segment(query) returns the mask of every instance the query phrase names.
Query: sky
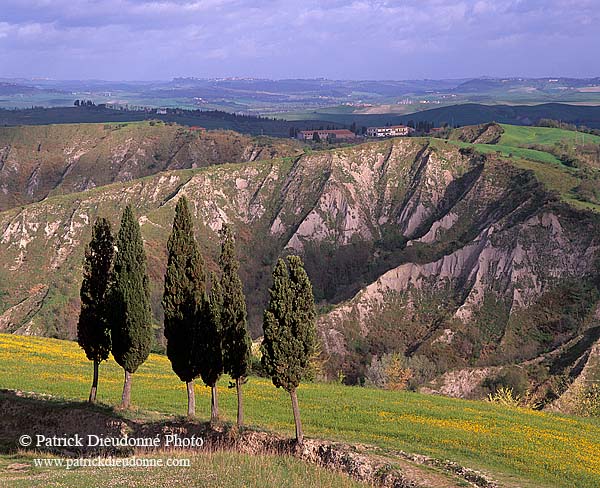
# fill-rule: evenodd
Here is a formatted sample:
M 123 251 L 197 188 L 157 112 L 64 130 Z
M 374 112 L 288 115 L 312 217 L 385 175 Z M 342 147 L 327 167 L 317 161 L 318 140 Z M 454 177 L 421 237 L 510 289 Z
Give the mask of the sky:
M 434 79 L 485 76 L 521 76 L 528 77 L 561 76 L 584 77 L 600 76 L 600 0 L 321 0 L 0 0 L 0 77 L 47 77 L 57 79 L 166 80 L 180 76 L 192 76 L 201 78 L 224 77 L 366 79 Z

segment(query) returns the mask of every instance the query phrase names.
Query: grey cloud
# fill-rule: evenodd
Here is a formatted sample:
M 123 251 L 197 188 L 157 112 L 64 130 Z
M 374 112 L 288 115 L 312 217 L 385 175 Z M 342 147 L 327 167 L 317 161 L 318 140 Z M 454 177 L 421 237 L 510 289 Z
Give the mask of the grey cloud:
M 500 2 L 491 0 L 423 0 L 416 2 L 401 0 L 307 0 L 300 2 L 280 0 L 3 0 L 0 18 L 0 59 L 7 74 L 24 75 L 27 68 L 23 55 L 35 66 L 49 71 L 58 66 L 52 76 L 91 77 L 116 77 L 106 66 L 113 65 L 124 71 L 117 77 L 126 78 L 141 73 L 151 73 L 151 77 L 167 78 L 174 74 L 239 75 L 360 77 L 364 78 L 469 76 L 495 72 L 507 74 L 520 65 L 513 60 L 526 49 L 536 50 L 528 66 L 531 74 L 551 71 L 559 63 L 573 70 L 598 70 L 598 66 L 584 66 L 585 56 L 565 56 L 585 46 L 596 49 L 599 45 L 600 8 L 597 0 L 508 0 Z M 91 62 L 69 68 L 68 57 Z

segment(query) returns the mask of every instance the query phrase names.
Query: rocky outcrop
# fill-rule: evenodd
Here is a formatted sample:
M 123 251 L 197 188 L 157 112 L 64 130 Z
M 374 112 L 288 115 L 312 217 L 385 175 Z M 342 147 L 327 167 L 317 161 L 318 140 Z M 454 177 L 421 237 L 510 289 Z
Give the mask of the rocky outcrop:
M 600 389 L 600 340 L 597 340 L 589 349 L 585 350 L 575 363 L 576 370 L 571 369 L 570 373 L 573 379 L 561 396 L 556 399 L 549 405 L 549 409 L 560 412 L 588 416 L 598 416 L 600 413 L 600 405 L 599 401 Z
M 301 152 L 297 142 L 266 138 L 254 138 L 228 131 L 199 132 L 175 125 L 167 125 L 160 122 L 125 124 L 87 124 L 0 128 L 0 211 L 16 206 L 38 201 L 50 195 L 72 193 L 116 182 L 128 181 L 168 170 L 205 167 L 216 164 L 257 160 L 296 155 Z
M 412 247 L 439 246 L 447 236 L 455 236 L 453 228 L 473 218 L 468 228 L 480 230 L 472 239 L 467 238 L 457 250 L 420 262 L 407 262 L 391 269 L 360 291 L 355 297 L 319 319 L 326 353 L 344 356 L 351 352 L 351 343 L 359 339 L 369 342 L 374 331 L 387 321 L 391 321 L 387 335 L 402 336 L 400 348 L 415 353 L 422 352 L 432 357 L 441 351 L 456 362 L 456 366 L 465 366 L 478 359 L 483 365 L 493 358 L 492 363 L 526 360 L 569 340 L 579 333 L 583 318 L 569 330 L 554 330 L 548 343 L 531 338 L 546 327 L 547 316 L 540 316 L 530 330 L 525 330 L 518 313 L 526 313 L 561 282 L 570 279 L 585 279 L 595 275 L 598 250 L 596 217 L 588 218 L 559 204 L 550 202 L 540 205 L 538 199 L 529 194 L 522 194 L 521 199 L 500 213 L 504 196 L 501 190 L 493 200 L 488 192 L 487 209 L 482 204 L 481 194 L 474 199 L 466 194 L 450 215 L 462 215 L 459 219 L 444 217 L 431 227 L 425 237 L 409 241 L 407 249 Z M 436 318 L 424 318 L 420 316 L 425 305 L 443 308 L 444 314 L 438 314 Z M 475 209 L 479 202 L 479 212 L 489 214 L 494 209 L 495 219 L 480 219 L 476 213 L 464 211 L 468 207 Z M 555 302 L 550 305 L 555 309 L 565 306 L 565 302 Z M 476 194 L 481 180 L 470 190 Z M 464 338 L 469 336 L 470 345 L 465 348 Z M 482 349 L 475 355 L 474 342 Z
M 449 139 L 476 144 L 497 144 L 505 130 L 498 124 L 493 122 L 491 123 L 483 124 L 458 128 L 453 130 L 450 134 Z

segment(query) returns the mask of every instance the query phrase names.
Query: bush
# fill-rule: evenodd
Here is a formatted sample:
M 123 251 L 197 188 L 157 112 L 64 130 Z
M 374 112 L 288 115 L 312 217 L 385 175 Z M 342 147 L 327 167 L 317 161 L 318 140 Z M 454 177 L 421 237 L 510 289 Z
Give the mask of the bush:
M 372 359 L 370 364 L 367 368 L 365 375 L 365 385 L 380 388 L 385 388 L 387 378 L 386 378 L 384 361 L 383 357 L 381 358 L 374 356 Z
M 600 384 L 593 384 L 593 385 L 582 387 L 578 390 L 575 396 L 575 404 L 574 413 L 578 415 L 585 416 L 600 417 Z
M 267 373 L 262 365 L 261 360 L 260 341 L 252 342 L 251 351 L 251 357 L 249 370 L 249 374 L 256 376 L 263 377 L 269 377 L 268 373 Z
M 385 354 L 379 358 L 375 356 L 372 358 L 371 363 L 367 368 L 365 376 L 365 385 L 392 390 L 402 390 L 407 388 L 409 380 L 412 378 L 412 371 L 407 366 L 407 359 L 404 355 L 397 353 L 392 354 Z
M 483 385 L 489 388 L 493 395 L 502 388 L 511 390 L 515 396 L 523 397 L 529 389 L 529 380 L 527 372 L 522 368 L 515 366 L 508 366 L 501 371 L 496 377 L 486 379 Z
M 447 368 L 439 368 L 434 361 L 423 355 L 414 355 L 408 359 L 407 364 L 408 367 L 412 373 L 412 376 L 409 382 L 409 387 L 414 390 L 419 386 L 432 379 L 441 372 L 440 369 L 444 370 Z
M 268 373 L 265 371 L 263 366 L 262 366 L 260 357 L 258 357 L 254 355 L 253 354 L 251 358 L 249 374 L 260 377 L 269 377 Z
M 512 389 L 504 386 L 500 386 L 494 393 L 488 395 L 488 401 L 499 404 L 504 406 L 513 407 L 518 407 L 522 406 L 522 397 L 519 395 L 514 393 Z
M 393 355 L 386 368 L 385 371 L 387 377 L 386 388 L 390 390 L 405 390 L 409 381 L 412 377 L 412 373 L 410 369 L 405 366 L 406 362 L 404 358 L 397 354 Z
M 537 410 L 541 409 L 542 405 L 540 402 L 533 400 L 527 392 L 523 395 L 515 394 L 511 388 L 500 386 L 495 393 L 488 395 L 488 401 L 509 407 L 527 408 Z

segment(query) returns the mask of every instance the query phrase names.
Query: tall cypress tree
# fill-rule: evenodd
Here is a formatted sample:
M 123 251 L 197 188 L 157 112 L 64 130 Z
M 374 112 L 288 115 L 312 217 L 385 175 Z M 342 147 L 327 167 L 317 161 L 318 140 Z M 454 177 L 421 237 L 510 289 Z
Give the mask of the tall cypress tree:
M 272 378 L 273 384 L 277 387 L 282 387 L 289 393 L 291 398 L 296 430 L 296 440 L 300 444 L 304 441 L 296 390 L 307 371 L 315 348 L 316 332 L 315 322 L 316 316 L 312 286 L 299 257 L 291 256 L 287 258 L 287 264 L 280 258 L 273 272 L 273 285 L 270 291 L 270 300 L 263 317 L 264 338 L 261 346 L 262 356 L 262 365 Z
M 198 327 L 198 333 L 197 340 L 200 352 L 200 374 L 204 383 L 211 388 L 211 424 L 215 423 L 219 420 L 217 382 L 223 372 L 222 332 L 221 313 L 223 305 L 223 296 L 220 284 L 215 275 L 211 273 L 211 288 L 210 297 L 206 306 L 202 307 L 199 311 L 197 319 Z
M 222 274 L 221 279 L 222 302 L 221 315 L 221 322 L 223 330 L 223 350 L 224 372 L 229 374 L 235 381 L 238 401 L 237 424 L 239 428 L 243 426 L 243 405 L 242 386 L 248 373 L 251 351 L 251 339 L 247 327 L 247 316 L 245 299 L 242 282 L 239 276 L 239 264 L 236 258 L 233 232 L 226 224 L 221 231 L 221 253 L 219 262 Z
M 128 204 L 123 213 L 119 231 L 116 242 L 116 253 L 109 293 L 111 316 L 113 355 L 116 361 L 124 370 L 125 376 L 122 400 L 122 408 L 128 408 L 130 403 L 131 381 L 131 376 L 148 357 L 153 339 L 152 318 L 150 305 L 149 282 L 146 270 L 146 259 L 139 225 L 134 216 L 132 208 Z
M 107 316 L 108 309 L 106 305 L 107 292 L 114 251 L 114 242 L 109 221 L 103 218 L 98 218 L 93 225 L 91 242 L 86 246 L 83 273 L 83 279 L 80 291 L 81 307 L 77 331 L 78 343 L 84 350 L 88 359 L 93 362 L 93 379 L 88 402 L 95 402 L 97 390 L 99 363 L 108 359 L 111 349 L 111 341 L 110 326 Z
M 168 259 L 162 304 L 164 309 L 164 333 L 167 340 L 167 355 L 171 362 L 173 370 L 181 380 L 186 383 L 188 402 L 188 416 L 195 416 L 194 380 L 200 373 L 201 357 L 197 342 L 198 334 L 198 313 L 205 304 L 205 278 L 204 263 L 194 235 L 193 225 L 186 197 L 181 197 L 176 206 L 172 232 L 168 242 Z

